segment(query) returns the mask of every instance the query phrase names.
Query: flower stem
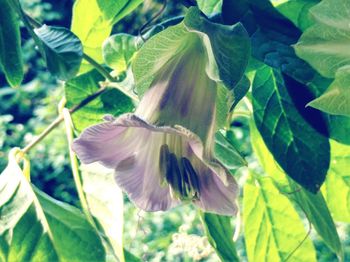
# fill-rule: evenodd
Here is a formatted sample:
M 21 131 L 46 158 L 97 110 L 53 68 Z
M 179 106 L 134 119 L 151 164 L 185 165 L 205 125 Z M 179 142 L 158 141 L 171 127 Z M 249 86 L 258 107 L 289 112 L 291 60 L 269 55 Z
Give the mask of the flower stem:
M 63 108 L 61 114 L 59 115 L 62 115 L 64 119 L 67 139 L 70 159 L 73 177 L 75 182 L 76 188 L 78 195 L 82 208 L 83 211 L 86 217 L 93 226 L 95 224 L 90 212 L 87 200 L 83 189 L 82 180 L 79 168 L 79 164 L 75 153 L 71 148 L 73 141 L 74 136 L 73 131 L 73 125 L 70 112 L 67 108 Z
M 107 70 L 92 58 L 88 55 L 85 53 L 83 53 L 83 59 L 87 61 L 90 64 L 102 75 L 107 79 L 112 82 L 115 82 L 116 80 Z
M 54 129 L 64 120 L 63 115 L 60 115 L 36 138 L 32 141 L 26 146 L 22 149 L 23 154 L 27 153 L 40 142 Z M 69 113 L 72 114 L 93 100 L 107 90 L 107 88 L 106 87 L 102 87 L 96 92 L 83 100 L 78 104 L 69 109 Z

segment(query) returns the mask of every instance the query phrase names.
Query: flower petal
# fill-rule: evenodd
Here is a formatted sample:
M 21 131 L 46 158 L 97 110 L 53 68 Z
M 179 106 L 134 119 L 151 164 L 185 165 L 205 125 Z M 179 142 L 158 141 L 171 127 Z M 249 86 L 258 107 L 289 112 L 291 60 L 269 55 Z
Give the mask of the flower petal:
M 236 215 L 237 211 L 237 206 L 236 201 L 238 193 L 238 186 L 232 176 L 228 174 L 227 179 L 228 185 L 226 186 L 218 176 L 209 168 L 204 169 L 206 170 L 202 170 L 201 174 L 198 176 L 200 185 L 200 195 L 199 200 L 195 200 L 195 204 L 205 211 L 222 215 Z

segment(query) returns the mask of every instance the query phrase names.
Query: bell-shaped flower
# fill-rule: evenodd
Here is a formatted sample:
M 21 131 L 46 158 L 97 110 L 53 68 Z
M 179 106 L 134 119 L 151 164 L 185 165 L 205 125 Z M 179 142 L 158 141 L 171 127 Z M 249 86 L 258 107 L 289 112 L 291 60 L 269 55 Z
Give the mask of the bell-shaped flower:
M 116 182 L 128 195 L 131 200 L 140 208 L 147 211 L 167 210 L 177 205 L 182 201 L 191 202 L 198 206 L 205 211 L 219 214 L 232 215 L 236 213 L 236 199 L 238 191 L 237 185 L 232 175 L 228 171 L 213 155 L 213 139 L 220 115 L 226 114 L 229 107 L 228 101 L 221 98 L 222 86 L 208 71 L 208 65 L 213 56 L 203 42 L 203 33 L 187 31 L 179 42 L 178 35 L 180 29 L 184 30 L 184 23 L 166 30 L 157 35 L 157 38 L 167 36 L 170 42 L 176 42 L 168 54 L 154 52 L 152 59 L 148 50 L 159 48 L 153 38 L 143 46 L 136 58 L 135 64 L 141 65 L 145 60 L 152 61 L 155 66 L 147 73 L 153 76 L 151 80 L 139 77 L 138 69 L 134 68 L 137 86 L 142 86 L 149 81 L 149 88 L 144 94 L 135 112 L 122 115 L 117 118 L 106 116 L 104 123 L 87 128 L 73 144 L 73 148 L 82 162 L 86 164 L 98 161 L 105 166 L 114 169 Z M 173 34 L 173 38 L 168 36 Z

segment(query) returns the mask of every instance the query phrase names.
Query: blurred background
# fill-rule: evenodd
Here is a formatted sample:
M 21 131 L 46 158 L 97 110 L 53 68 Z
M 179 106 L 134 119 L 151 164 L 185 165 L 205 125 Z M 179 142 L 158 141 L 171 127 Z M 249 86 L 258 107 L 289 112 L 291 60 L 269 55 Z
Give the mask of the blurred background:
M 33 41 L 26 30 L 22 27 L 22 44 L 25 63 L 25 79 L 20 89 L 10 88 L 7 84 L 4 76 L 0 71 L 0 170 L 4 169 L 7 163 L 7 153 L 13 147 L 23 147 L 31 140 L 34 134 L 39 134 L 57 115 L 57 106 L 64 93 L 62 83 L 57 82 L 45 69 L 43 61 L 35 49 Z M 146 213 L 137 209 L 125 198 L 124 219 L 125 245 L 127 249 L 145 261 L 219 261 L 205 237 L 195 208 L 190 205 L 182 206 L 165 213 Z M 55 198 L 79 207 L 79 203 L 70 168 L 66 139 L 62 125 L 30 152 L 32 182 L 38 187 Z M 73 0 L 26 0 L 22 1 L 24 9 L 33 17 L 40 21 L 50 25 L 57 25 L 69 28 L 71 20 Z M 146 1 L 138 9 L 115 26 L 112 33 L 127 33 L 137 35 L 139 30 L 162 6 L 161 1 Z M 240 141 L 235 146 L 249 159 L 253 159 L 250 145 L 248 120 L 244 117 L 237 117 L 230 127 L 235 141 Z M 158 22 L 184 13 L 184 7 L 176 1 L 168 1 L 167 9 L 160 18 Z M 337 261 L 335 257 L 318 238 L 314 235 L 319 261 Z M 245 260 L 244 239 L 239 237 L 237 243 L 237 250 L 240 256 Z M 350 253 L 349 229 L 344 228 L 341 233 L 345 239 L 346 253 Z

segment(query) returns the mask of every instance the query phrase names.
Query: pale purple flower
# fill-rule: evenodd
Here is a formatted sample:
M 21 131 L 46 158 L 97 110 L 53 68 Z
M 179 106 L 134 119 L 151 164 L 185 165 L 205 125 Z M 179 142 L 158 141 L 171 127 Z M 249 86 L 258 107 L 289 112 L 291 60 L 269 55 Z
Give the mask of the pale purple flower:
M 116 182 L 128 195 L 131 200 L 140 208 L 147 211 L 153 211 L 166 210 L 177 205 L 182 201 L 192 202 L 205 211 L 219 214 L 234 215 L 236 211 L 237 184 L 224 166 L 213 157 L 213 135 L 216 130 L 216 105 L 218 88 L 217 83 L 208 77 L 206 70 L 207 57 L 204 48 L 196 47 L 183 50 L 181 54 L 169 58 L 155 76 L 150 88 L 143 97 L 134 114 L 124 114 L 115 119 L 111 116 L 104 117 L 106 122 L 87 128 L 73 144 L 73 149 L 84 164 L 99 162 L 106 167 L 114 169 Z

